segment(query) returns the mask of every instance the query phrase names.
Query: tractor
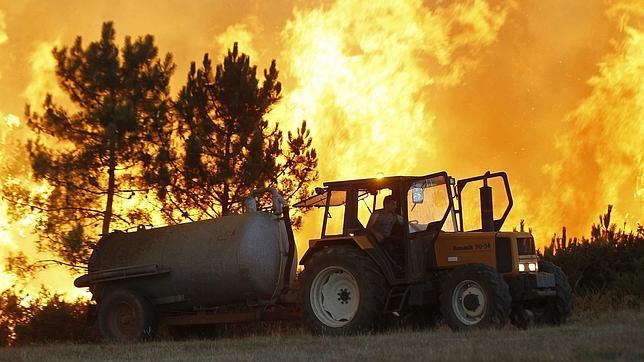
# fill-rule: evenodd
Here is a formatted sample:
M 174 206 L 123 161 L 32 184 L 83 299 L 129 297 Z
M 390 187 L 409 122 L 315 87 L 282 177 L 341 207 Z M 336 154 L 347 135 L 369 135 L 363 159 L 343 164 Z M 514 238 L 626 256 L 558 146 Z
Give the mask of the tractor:
M 571 312 L 571 289 L 562 270 L 550 262 L 539 260 L 531 233 L 499 231 L 513 205 L 507 174 L 499 172 L 457 181 L 444 172 L 423 176 L 400 176 L 328 182 L 310 197 L 293 206 L 324 209 L 320 237 L 309 241 L 309 248 L 301 259 L 303 269 L 300 279 L 296 278 L 297 252 L 288 206 L 275 189 L 258 189 L 246 201 L 246 213 L 212 219 L 148 229 L 140 226 L 135 232 L 115 231 L 100 238 L 88 262 L 88 272 L 75 280 L 75 286 L 89 289 L 96 304 L 91 306 L 102 335 L 109 340 L 133 341 L 155 337 L 161 329 L 176 331 L 188 326 L 302 318 L 314 334 L 345 335 L 370 331 L 386 322 L 413 320 L 421 324 L 433 323 L 439 316 L 454 330 L 502 326 L 508 318 L 520 328 L 533 323 L 562 324 Z M 395 201 L 395 207 L 387 212 L 396 220 L 387 239 L 377 238 L 368 221 L 385 198 Z M 478 207 L 473 230 L 466 211 L 476 210 L 469 203 L 478 183 Z M 266 192 L 271 194 L 272 206 L 264 205 L 267 201 Z
M 320 237 L 309 241 L 309 247 L 300 262 L 304 267 L 302 274 L 302 312 L 306 323 L 314 334 L 345 335 L 368 331 L 394 318 L 434 322 L 438 316 L 455 331 L 503 326 L 509 318 L 518 327 L 524 328 L 531 324 L 564 324 L 571 311 L 571 289 L 566 276 L 559 267 L 538 257 L 533 236 L 525 231 L 500 231 L 513 205 L 507 174 L 502 171 L 456 181 L 444 171 L 423 176 L 398 176 L 327 182 L 310 197 L 298 203 L 294 207 L 323 209 Z M 400 221 L 392 227 L 391 236 L 381 242 L 367 226 L 369 217 L 389 194 L 396 202 L 395 214 Z M 480 222 L 473 227 L 470 218 Z M 478 203 L 479 209 L 470 206 Z

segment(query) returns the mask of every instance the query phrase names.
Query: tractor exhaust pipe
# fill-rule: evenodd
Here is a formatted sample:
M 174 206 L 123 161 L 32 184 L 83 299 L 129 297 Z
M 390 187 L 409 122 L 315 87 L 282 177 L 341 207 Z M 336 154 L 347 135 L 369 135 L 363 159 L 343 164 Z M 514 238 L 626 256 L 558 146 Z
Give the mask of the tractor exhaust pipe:
M 481 220 L 481 230 L 485 232 L 486 231 L 495 231 L 493 211 L 492 188 L 488 186 L 487 181 L 487 177 L 483 178 L 484 185 L 480 189 Z

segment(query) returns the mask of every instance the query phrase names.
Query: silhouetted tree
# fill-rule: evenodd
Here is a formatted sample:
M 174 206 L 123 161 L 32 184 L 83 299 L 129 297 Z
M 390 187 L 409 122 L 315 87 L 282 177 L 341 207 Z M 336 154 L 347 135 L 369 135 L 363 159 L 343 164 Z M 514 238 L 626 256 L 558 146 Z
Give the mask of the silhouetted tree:
M 221 64 L 213 71 L 210 58 L 205 54 L 200 70 L 192 62 L 187 83 L 180 92 L 176 105 L 179 133 L 183 143 L 183 157 L 173 161 L 174 178 L 166 198 L 165 215 L 167 219 L 214 217 L 237 212 L 241 209 L 244 197 L 255 188 L 267 186 L 276 186 L 287 199 L 295 195 L 302 196 L 308 184 L 317 178 L 317 157 L 306 122 L 302 122 L 295 134 L 288 132 L 285 145 L 283 134 L 278 125 L 270 126 L 265 117 L 281 97 L 281 84 L 277 79 L 278 73 L 274 59 L 265 73 L 261 85 L 256 75 L 257 66 L 251 66 L 249 56 L 239 52 L 236 42 Z
M 101 39 L 84 47 L 79 36 L 71 48 L 53 49 L 58 82 L 74 105 L 68 109 L 56 104 L 50 95 L 46 97 L 42 114 L 31 112 L 28 105 L 26 110 L 27 124 L 40 136 L 28 144 L 29 157 L 34 178 L 48 182 L 50 189 L 43 193 L 35 193 L 31 190 L 13 193 L 11 197 L 15 204 L 27 207 L 38 216 L 37 231 L 40 237 L 40 247 L 57 253 L 66 263 L 77 264 L 84 262 L 89 255 L 89 248 L 97 233 L 107 234 L 115 223 L 121 226 L 148 221 L 149 215 L 144 211 L 127 211 L 115 208 L 115 199 L 130 199 L 134 192 L 145 191 L 141 186 L 156 183 L 167 183 L 169 176 L 164 160 L 170 157 L 167 137 L 170 133 L 169 112 L 172 104 L 169 94 L 169 81 L 175 67 L 170 53 L 160 60 L 153 36 L 149 35 L 133 40 L 128 36 L 120 50 L 115 43 L 115 32 L 112 22 L 103 23 Z
M 5 347 L 11 345 L 15 339 L 15 335 L 14 330 L 16 325 L 22 324 L 26 321 L 24 308 L 20 304 L 21 300 L 12 290 L 8 289 L 0 293 L 0 312 L 0 347 Z

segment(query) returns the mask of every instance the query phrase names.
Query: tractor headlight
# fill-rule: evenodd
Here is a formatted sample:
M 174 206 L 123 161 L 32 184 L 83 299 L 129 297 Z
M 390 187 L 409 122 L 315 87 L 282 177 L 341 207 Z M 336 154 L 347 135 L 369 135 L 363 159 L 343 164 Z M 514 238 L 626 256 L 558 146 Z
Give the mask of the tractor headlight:
M 518 271 L 521 272 L 534 272 L 538 271 L 538 264 L 535 262 L 520 262 L 518 265 Z

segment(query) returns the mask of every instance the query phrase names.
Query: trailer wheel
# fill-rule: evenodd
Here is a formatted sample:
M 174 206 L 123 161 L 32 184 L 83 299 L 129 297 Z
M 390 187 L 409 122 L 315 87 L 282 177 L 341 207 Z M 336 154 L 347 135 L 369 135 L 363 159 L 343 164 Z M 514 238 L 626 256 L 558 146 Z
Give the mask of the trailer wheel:
M 383 312 L 386 295 L 386 280 L 374 262 L 362 252 L 352 247 L 344 246 L 330 246 L 315 254 L 311 258 L 306 264 L 303 272 L 304 298 L 303 312 L 305 320 L 312 333 L 330 335 L 345 335 L 358 333 L 371 330 Z
M 482 264 L 470 264 L 458 268 L 450 272 L 443 281 L 441 288 L 440 302 L 441 306 L 441 314 L 451 329 L 457 331 L 475 328 L 502 327 L 511 310 L 511 297 L 508 286 L 500 274 L 490 267 Z
M 543 260 L 539 260 L 539 270 L 545 272 L 553 274 L 555 278 L 555 284 L 556 296 L 548 297 L 546 301 L 542 312 L 537 315 L 536 322 L 540 324 L 559 325 L 566 323 L 567 318 L 570 314 L 572 309 L 572 290 L 568 281 L 568 279 L 562 269 L 553 263 Z
M 148 339 L 156 335 L 157 323 L 157 317 L 153 306 L 144 296 L 137 292 L 125 289 L 117 289 L 107 294 L 99 304 L 98 321 L 100 331 L 103 337 L 109 340 L 133 342 Z

